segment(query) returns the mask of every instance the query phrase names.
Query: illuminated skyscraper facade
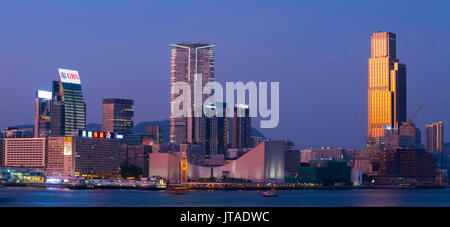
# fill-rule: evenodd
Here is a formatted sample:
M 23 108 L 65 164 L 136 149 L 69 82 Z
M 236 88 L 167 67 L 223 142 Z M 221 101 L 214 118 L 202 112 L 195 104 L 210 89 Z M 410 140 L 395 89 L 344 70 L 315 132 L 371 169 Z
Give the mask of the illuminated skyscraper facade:
M 51 108 L 52 96 L 52 92 L 39 90 L 38 92 L 37 90 L 37 95 L 35 101 L 35 121 L 34 136 L 37 137 L 46 137 L 50 136 L 50 132 L 51 116 Z
M 214 80 L 214 45 L 204 44 L 183 43 L 181 44 L 173 44 L 171 54 L 171 79 L 172 89 L 174 89 L 173 85 L 178 82 L 184 82 L 189 84 L 191 89 L 191 112 L 196 108 L 203 108 L 194 106 L 194 80 L 198 74 L 202 74 L 202 86 Z M 202 142 L 206 139 L 206 125 L 204 119 L 181 117 L 173 117 L 173 110 L 171 110 L 170 127 L 170 142 L 176 144 Z M 176 101 L 175 101 L 179 94 L 171 94 L 171 105 L 177 105 Z M 207 94 L 202 94 L 202 103 L 210 96 Z
M 123 135 L 132 134 L 133 123 L 132 118 L 134 116 L 134 112 L 133 107 L 134 101 L 129 99 L 123 99 L 112 98 L 108 99 L 104 99 L 102 109 L 103 112 L 102 117 L 103 118 L 102 125 L 103 131 L 112 132 L 116 132 Z
M 61 69 L 59 69 L 58 81 L 53 81 L 53 88 L 52 93 L 53 99 L 52 103 L 51 134 L 53 137 L 78 135 L 78 129 L 85 129 L 86 125 L 86 105 L 84 101 L 81 86 L 80 78 L 77 71 Z
M 406 121 L 406 65 L 400 63 L 396 56 L 396 34 L 388 32 L 378 32 L 371 35 L 371 56 L 368 62 L 368 133 L 369 137 L 374 138 L 378 138 L 383 137 L 387 129 L 397 129 L 402 123 Z
M 439 153 L 443 151 L 443 124 L 442 122 L 438 122 L 430 125 L 426 125 L 425 132 L 425 148 L 428 152 L 433 153 Z
M 436 160 L 436 164 L 437 169 L 441 169 L 445 167 L 444 163 L 443 144 L 444 144 L 443 139 L 443 122 L 438 122 L 430 125 L 426 125 L 425 132 L 425 148 L 427 152 L 431 153 Z

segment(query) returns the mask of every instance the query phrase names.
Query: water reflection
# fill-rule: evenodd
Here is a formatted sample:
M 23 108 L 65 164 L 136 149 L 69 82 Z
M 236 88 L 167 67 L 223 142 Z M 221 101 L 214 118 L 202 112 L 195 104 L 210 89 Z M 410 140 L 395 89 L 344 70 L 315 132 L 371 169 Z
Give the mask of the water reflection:
M 325 206 L 438 206 L 450 206 L 450 189 L 407 190 L 403 189 L 390 190 L 386 189 L 331 190 L 277 191 L 278 197 L 272 198 L 262 197 L 260 191 L 190 191 L 186 194 L 180 195 L 175 195 L 160 191 L 130 190 L 73 190 L 55 187 L 39 188 L 9 187 L 0 187 L 0 206 L 208 206 Z

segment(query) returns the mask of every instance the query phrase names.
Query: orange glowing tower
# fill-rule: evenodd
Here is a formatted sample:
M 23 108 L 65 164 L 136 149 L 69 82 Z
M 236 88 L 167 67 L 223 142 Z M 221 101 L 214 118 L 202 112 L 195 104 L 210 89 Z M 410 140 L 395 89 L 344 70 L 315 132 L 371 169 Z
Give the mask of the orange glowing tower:
M 368 62 L 368 135 L 372 138 L 379 138 L 385 135 L 386 130 L 398 129 L 398 127 L 401 123 L 406 121 L 406 65 L 400 63 L 396 56 L 396 33 L 384 32 L 371 33 L 371 56 Z

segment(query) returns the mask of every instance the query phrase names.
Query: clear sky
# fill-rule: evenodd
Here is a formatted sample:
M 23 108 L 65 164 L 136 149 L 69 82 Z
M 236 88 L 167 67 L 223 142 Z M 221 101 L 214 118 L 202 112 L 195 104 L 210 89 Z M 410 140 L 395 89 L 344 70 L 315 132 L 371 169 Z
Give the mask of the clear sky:
M 364 139 L 354 117 L 354 111 L 360 116 L 365 132 L 367 127 L 367 70 L 370 51 L 370 33 L 380 31 L 388 31 L 397 33 L 397 56 L 407 67 L 408 116 L 412 114 L 421 103 L 425 105 L 415 122 L 423 132 L 424 125 L 436 121 L 443 121 L 446 128 L 450 119 L 450 10 L 450 1 L 380 1 L 267 1 L 261 0 L 221 1 L 217 0 L 161 1 L 87 1 L 45 1 L 1 0 L 0 5 L 0 83 L 1 111 L 0 129 L 12 125 L 33 123 L 35 90 L 40 89 L 51 89 L 51 81 L 57 79 L 57 67 L 79 70 L 86 102 L 88 122 L 101 123 L 101 102 L 104 97 L 130 98 L 135 100 L 135 122 L 168 119 L 170 94 L 170 44 L 183 41 L 212 43 L 216 45 L 216 80 L 220 82 L 231 81 L 280 81 L 280 123 L 277 128 L 261 130 L 267 136 L 277 139 L 291 139 L 300 147 L 323 146 L 363 147 Z M 450 142 L 450 133 L 445 133 L 445 139 Z M 253 123 L 259 127 L 259 120 Z

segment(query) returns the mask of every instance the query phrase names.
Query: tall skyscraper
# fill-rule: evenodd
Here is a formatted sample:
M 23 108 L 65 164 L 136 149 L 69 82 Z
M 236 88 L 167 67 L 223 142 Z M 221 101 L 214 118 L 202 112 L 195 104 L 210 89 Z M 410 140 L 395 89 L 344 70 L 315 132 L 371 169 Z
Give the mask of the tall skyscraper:
M 202 76 L 202 86 L 214 80 L 214 54 L 213 45 L 197 43 L 182 43 L 180 44 L 172 44 L 171 59 L 171 83 L 172 85 L 177 82 L 185 82 L 189 84 L 191 89 L 191 109 L 193 112 L 195 108 L 203 108 L 194 106 L 194 84 L 196 75 L 201 74 Z M 171 110 L 170 137 L 170 142 L 178 144 L 185 143 L 203 142 L 206 131 L 204 119 L 199 119 L 183 117 L 173 117 L 173 110 Z M 171 95 L 171 104 L 175 102 L 175 99 L 180 95 L 176 94 Z M 210 96 L 206 94 L 202 94 L 202 103 Z
M 234 113 L 232 125 L 232 147 L 241 149 L 244 148 L 249 148 L 252 146 L 251 139 L 251 125 L 250 110 L 248 105 L 241 104 L 237 104 L 234 108 Z
M 371 56 L 368 62 L 368 113 L 368 135 L 372 138 L 379 138 L 384 136 L 386 128 L 393 128 L 397 129 L 402 123 L 406 121 L 406 65 L 400 63 L 396 56 L 396 34 L 388 32 L 379 32 L 371 34 Z
M 441 122 L 436 122 L 438 123 L 433 123 L 430 125 L 426 125 L 425 132 L 425 148 L 428 152 L 433 153 L 439 153 L 443 151 L 443 123 Z
M 35 121 L 34 136 L 37 137 L 46 137 L 50 136 L 51 114 L 51 112 L 52 92 L 48 91 L 39 90 L 38 89 L 37 94 L 35 101 Z
M 62 69 L 58 69 L 59 73 L 58 77 L 58 81 L 53 81 L 52 99 L 53 98 L 52 104 L 51 125 L 51 133 L 52 137 L 77 135 L 79 129 L 85 129 L 86 125 L 86 105 L 84 101 L 83 96 L 80 79 L 79 75 L 77 71 Z
M 206 117 L 207 136 L 207 142 L 208 146 L 207 149 L 207 153 L 212 154 L 225 154 L 229 145 L 229 119 L 230 118 L 226 117 L 227 107 L 226 103 L 218 102 L 204 107 L 208 112 L 210 111 L 211 115 L 214 114 L 212 117 Z
M 133 123 L 132 118 L 134 115 L 133 105 L 135 101 L 128 99 L 108 98 L 110 99 L 103 99 L 103 115 L 102 127 L 103 131 L 116 132 L 123 135 L 132 134 Z
M 444 145 L 443 138 L 443 122 L 438 122 L 430 125 L 426 125 L 425 132 L 425 148 L 427 152 L 431 153 L 436 160 L 436 165 L 437 169 L 440 169 L 445 168 L 444 161 L 445 161 L 443 151 L 443 143 Z

